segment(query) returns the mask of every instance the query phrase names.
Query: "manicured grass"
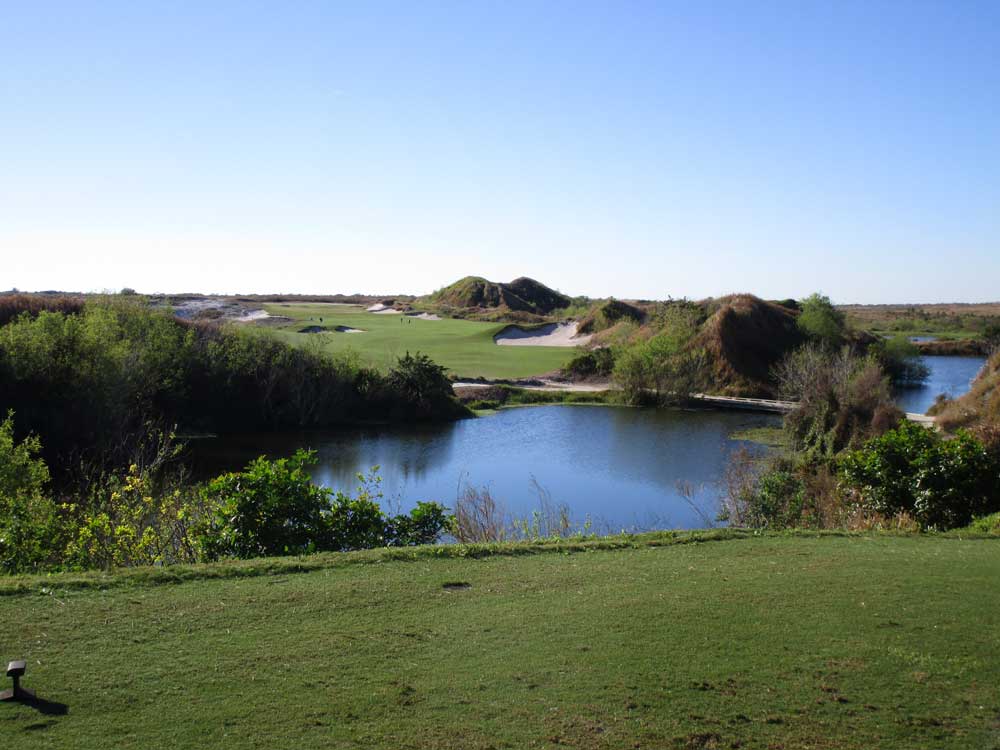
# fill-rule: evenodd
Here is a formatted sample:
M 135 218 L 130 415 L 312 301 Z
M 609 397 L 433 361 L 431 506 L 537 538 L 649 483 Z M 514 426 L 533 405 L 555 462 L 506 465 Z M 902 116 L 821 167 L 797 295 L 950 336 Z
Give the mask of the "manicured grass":
M 587 545 L 549 546 L 564 553 L 490 556 L 478 559 L 415 553 L 411 561 L 391 561 L 382 553 L 319 558 L 330 565 L 295 574 L 295 561 L 273 564 L 270 575 L 198 580 L 158 585 L 131 574 L 100 589 L 64 589 L 56 575 L 45 589 L 0 597 L 2 656 L 28 658 L 27 685 L 48 700 L 69 706 L 66 715 L 46 715 L 24 706 L 0 703 L 0 731 L 9 747 L 104 748 L 531 748 L 1000 748 L 1000 593 L 1000 541 L 886 536 L 736 536 L 726 541 L 585 551 Z
M 543 374 L 562 368 L 574 354 L 572 347 L 497 346 L 492 337 L 506 325 L 451 319 L 431 321 L 391 314 L 381 315 L 366 312 L 364 308 L 317 303 L 288 305 L 276 304 L 264 306 L 270 314 L 294 318 L 294 322 L 276 328 L 279 336 L 299 345 L 315 338 L 328 351 L 355 350 L 364 362 L 386 368 L 407 352 L 422 352 L 460 377 L 518 378 Z M 302 328 L 311 325 L 321 325 L 332 329 L 338 325 L 361 329 L 363 334 L 327 332 L 314 334 L 297 333 Z

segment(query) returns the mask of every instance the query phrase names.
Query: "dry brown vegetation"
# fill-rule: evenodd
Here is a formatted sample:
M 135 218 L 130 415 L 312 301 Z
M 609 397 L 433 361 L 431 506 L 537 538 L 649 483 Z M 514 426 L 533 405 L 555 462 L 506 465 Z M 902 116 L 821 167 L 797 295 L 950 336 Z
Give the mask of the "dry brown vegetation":
M 0 295 L 0 326 L 4 325 L 25 312 L 33 317 L 44 311 L 53 311 L 68 314 L 77 314 L 83 309 L 84 301 L 83 296 L 69 295 L 29 294 L 18 293 Z
M 803 343 L 804 337 L 796 324 L 796 313 L 788 308 L 763 300 L 748 294 L 738 294 L 714 300 L 710 303 L 714 310 L 695 338 L 694 345 L 707 351 L 711 362 L 713 384 L 719 394 L 766 397 L 775 395 L 771 375 L 773 368 L 793 349 Z
M 988 354 L 989 345 L 985 341 L 974 339 L 961 339 L 959 340 L 947 340 L 925 341 L 916 342 L 915 345 L 921 354 L 928 355 L 967 356 L 984 356 Z
M 838 305 L 838 308 L 851 316 L 872 321 L 877 321 L 895 317 L 909 317 L 917 314 L 959 316 L 973 315 L 987 317 L 1000 316 L 1000 302 L 988 302 L 986 303 L 954 303 L 920 304 L 848 305 Z

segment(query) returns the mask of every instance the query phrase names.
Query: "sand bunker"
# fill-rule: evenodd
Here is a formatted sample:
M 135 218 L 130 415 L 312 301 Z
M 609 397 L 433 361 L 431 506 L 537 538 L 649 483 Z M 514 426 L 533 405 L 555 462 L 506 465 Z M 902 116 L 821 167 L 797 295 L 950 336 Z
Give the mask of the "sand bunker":
M 528 346 L 545 346 L 570 347 L 584 345 L 590 341 L 591 335 L 578 335 L 578 325 L 575 321 L 566 323 L 551 323 L 529 330 L 516 326 L 509 326 L 494 336 L 495 343 L 499 345 Z
M 330 332 L 343 333 L 361 333 L 366 332 L 363 330 L 341 325 L 336 326 L 332 330 L 322 326 L 313 325 L 300 329 L 298 333 L 315 334 Z
M 407 313 L 406 316 L 409 317 L 425 320 L 437 321 L 442 319 L 438 315 L 424 312 L 419 313 Z
M 239 317 L 234 319 L 237 322 L 251 322 L 266 319 L 272 316 L 267 311 L 260 309 L 262 310 L 256 310 L 245 312 Z
M 368 312 L 379 314 L 400 314 L 401 311 L 380 303 L 376 303 L 366 308 Z

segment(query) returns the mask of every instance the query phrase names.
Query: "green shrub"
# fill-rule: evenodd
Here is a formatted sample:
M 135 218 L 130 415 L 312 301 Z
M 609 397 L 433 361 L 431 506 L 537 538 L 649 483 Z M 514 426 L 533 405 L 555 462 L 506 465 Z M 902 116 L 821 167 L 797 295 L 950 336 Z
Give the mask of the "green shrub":
M 899 427 L 871 440 L 862 448 L 845 455 L 839 463 L 844 483 L 857 494 L 862 503 L 875 512 L 889 516 L 910 513 L 922 527 L 942 530 L 965 526 L 975 518 L 1000 510 L 1000 458 L 969 433 L 961 431 L 952 439 L 944 439 L 939 434 L 913 423 L 903 423 Z
M 450 527 L 451 518 L 438 503 L 419 503 L 410 514 L 386 517 L 380 509 L 377 475 L 359 476 L 361 484 L 355 497 L 313 485 L 305 468 L 315 463 L 316 452 L 299 450 L 289 458 L 271 461 L 258 457 L 241 472 L 225 474 L 211 481 L 202 491 L 203 500 L 214 510 L 199 535 L 203 556 L 210 560 L 226 557 L 244 558 L 308 553 L 316 551 L 338 551 L 429 543 Z
M 1000 535 L 1000 511 L 983 517 L 977 518 L 967 527 L 968 531 L 976 533 L 994 535 Z
M 413 355 L 407 352 L 390 371 L 386 380 L 389 387 L 400 401 L 396 406 L 396 413 L 402 412 L 411 418 L 428 419 L 443 413 L 455 416 L 464 411 L 456 402 L 451 382 L 447 377 L 445 368 L 433 362 L 427 355 L 420 353 Z
M 836 309 L 828 297 L 815 293 L 799 302 L 801 311 L 797 320 L 798 327 L 811 339 L 827 347 L 836 348 L 842 343 L 846 326 L 845 314 Z
M 13 414 L 9 414 L 0 424 L 0 572 L 15 573 L 35 571 L 49 559 L 51 553 L 50 544 L 56 520 L 56 505 L 46 493 L 49 478 L 49 471 L 44 461 L 38 457 L 41 447 L 38 437 L 28 437 L 18 443 L 14 438 Z
M 650 402 L 662 404 L 684 401 L 691 395 L 704 389 L 708 378 L 708 361 L 705 351 L 689 346 L 697 330 L 695 321 L 675 316 L 676 320 L 650 339 L 633 344 L 620 351 L 616 357 L 613 375 L 627 402 L 634 404 Z
M 478 399 L 466 403 L 467 407 L 476 411 L 486 411 L 499 409 L 502 405 L 498 400 Z
M 892 338 L 879 341 L 873 348 L 873 352 L 894 386 L 913 387 L 923 384 L 929 378 L 930 370 L 922 361 L 919 349 L 905 336 L 896 336 Z
M 579 351 L 563 369 L 568 374 L 583 377 L 592 377 L 596 376 L 607 377 L 612 374 L 615 364 L 615 356 L 613 350 L 609 347 L 603 347 L 599 349 Z

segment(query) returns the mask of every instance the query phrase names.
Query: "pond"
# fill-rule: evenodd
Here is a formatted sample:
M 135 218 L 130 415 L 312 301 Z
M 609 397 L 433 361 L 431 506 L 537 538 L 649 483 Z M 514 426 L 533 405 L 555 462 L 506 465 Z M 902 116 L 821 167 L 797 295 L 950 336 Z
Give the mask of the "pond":
M 742 444 L 757 452 L 765 448 L 730 437 L 741 430 L 781 425 L 778 416 L 735 411 L 630 409 L 622 407 L 552 405 L 506 409 L 493 414 L 449 424 L 347 429 L 333 432 L 250 434 L 192 441 L 193 470 L 200 479 L 240 468 L 257 455 L 285 457 L 301 446 L 318 450 L 319 463 L 313 471 L 313 480 L 333 489 L 354 491 L 358 483 L 356 475 L 379 465 L 384 510 L 407 511 L 419 500 L 435 500 L 451 507 L 464 487 L 488 487 L 510 518 L 530 518 L 534 511 L 566 505 L 576 526 L 589 522 L 594 531 L 704 527 L 716 517 L 721 483 L 730 453 Z M 900 391 L 897 401 L 906 412 L 925 413 L 939 393 L 963 394 L 983 364 L 983 358 L 923 356 L 932 373 L 925 387 Z
M 317 449 L 320 461 L 313 473 L 314 481 L 334 489 L 355 489 L 357 474 L 379 465 L 385 510 L 407 510 L 420 500 L 437 500 L 451 507 L 463 486 L 487 487 L 512 518 L 525 518 L 543 507 L 567 506 L 577 527 L 589 521 L 595 531 L 704 527 L 717 515 L 720 482 L 730 453 L 741 444 L 758 451 L 763 448 L 729 437 L 736 431 L 780 424 L 779 417 L 741 412 L 636 409 L 617 407 L 555 405 L 505 409 L 490 415 L 443 425 L 355 429 L 321 433 L 248 435 L 193 441 L 195 471 L 203 477 L 238 468 L 256 455 L 287 456 L 300 446 Z
M 923 414 L 930 408 L 938 394 L 945 393 L 952 397 L 960 396 L 969 390 L 971 383 L 985 363 L 985 358 L 972 356 L 924 356 L 920 359 L 930 368 L 930 376 L 923 386 L 916 388 L 901 389 L 896 396 L 896 402 L 905 412 Z

